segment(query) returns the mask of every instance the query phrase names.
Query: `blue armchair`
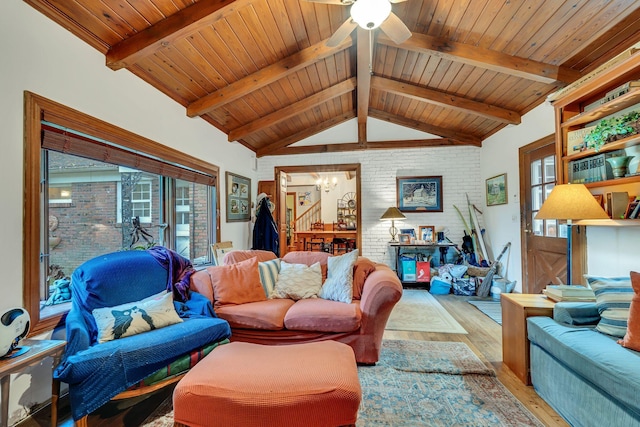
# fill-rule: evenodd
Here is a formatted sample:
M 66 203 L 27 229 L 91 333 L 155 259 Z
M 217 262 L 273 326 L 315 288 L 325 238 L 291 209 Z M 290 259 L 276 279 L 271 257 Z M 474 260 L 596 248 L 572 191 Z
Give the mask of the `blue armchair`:
M 66 320 L 66 350 L 61 363 L 53 373 L 56 378 L 68 384 L 73 420 L 86 422 L 86 416 L 122 392 L 179 359 L 204 348 L 210 349 L 211 344 L 225 342 L 232 334 L 227 322 L 216 317 L 209 301 L 203 295 L 183 289 L 176 291 L 175 280 L 184 264 L 190 266 L 187 260 L 165 248 L 155 248 L 148 251 L 129 251 L 106 254 L 87 261 L 75 270 L 72 276 L 72 306 Z M 165 290 L 171 290 L 189 297 L 183 302 L 173 301 L 182 322 L 134 335 L 98 343 L 98 327 L 92 311 L 98 308 L 111 307 L 142 300 Z M 159 252 L 167 256 L 158 258 Z

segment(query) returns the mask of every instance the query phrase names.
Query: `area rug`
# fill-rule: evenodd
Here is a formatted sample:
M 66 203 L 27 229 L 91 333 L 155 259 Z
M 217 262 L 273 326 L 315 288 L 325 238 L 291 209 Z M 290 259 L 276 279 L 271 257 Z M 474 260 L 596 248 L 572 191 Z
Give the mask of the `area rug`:
M 502 326 L 502 314 L 501 305 L 499 301 L 473 301 L 467 301 L 473 305 L 477 308 L 483 313 Z
M 447 333 L 467 334 L 467 332 L 442 306 L 427 290 L 405 289 L 400 300 L 393 309 L 386 326 L 386 330 L 419 331 L 424 332 Z
M 384 340 L 380 360 L 375 366 L 358 366 L 358 372 L 363 394 L 356 425 L 360 427 L 397 426 L 404 427 L 429 426 L 543 426 L 498 380 L 493 370 L 487 367 L 471 350 L 466 344 L 457 342 L 439 342 L 404 340 Z M 144 423 L 144 427 L 169 427 L 173 425 L 171 402 L 169 397 Z

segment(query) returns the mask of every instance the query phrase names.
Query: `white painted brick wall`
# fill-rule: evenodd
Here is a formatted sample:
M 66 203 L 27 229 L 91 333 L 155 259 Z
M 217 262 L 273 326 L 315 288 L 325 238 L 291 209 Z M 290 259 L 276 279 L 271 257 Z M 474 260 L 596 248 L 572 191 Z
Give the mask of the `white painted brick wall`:
M 443 176 L 443 205 L 444 209 L 442 213 L 405 213 L 408 219 L 396 222 L 396 228 L 413 228 L 417 230 L 420 225 L 434 225 L 437 231 L 445 231 L 445 235 L 455 243 L 461 245 L 464 227 L 453 206 L 460 208 L 468 222 L 466 193 L 475 205 L 481 210 L 484 205 L 484 183 L 480 174 L 480 147 L 430 147 L 422 149 L 377 150 L 307 155 L 281 156 L 269 156 L 258 159 L 258 180 L 273 180 L 275 166 L 340 164 L 361 163 L 362 243 L 361 254 L 377 262 L 383 262 L 393 267 L 394 259 L 389 252 L 389 232 L 390 222 L 379 219 L 388 207 L 396 205 L 396 176 Z M 481 227 L 483 223 L 482 215 L 479 215 Z

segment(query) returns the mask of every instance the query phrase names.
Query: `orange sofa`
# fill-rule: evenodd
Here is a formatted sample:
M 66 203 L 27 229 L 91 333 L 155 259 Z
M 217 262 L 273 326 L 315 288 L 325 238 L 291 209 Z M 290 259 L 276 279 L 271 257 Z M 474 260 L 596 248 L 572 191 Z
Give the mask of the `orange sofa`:
M 253 278 L 236 272 L 227 277 L 225 285 L 220 285 L 220 270 L 235 265 L 266 261 L 277 258 L 273 253 L 265 251 L 233 251 L 226 254 L 221 267 L 210 267 L 191 275 L 191 288 L 209 298 L 213 302 L 217 316 L 229 322 L 232 330 L 231 341 L 236 341 L 270 345 L 278 345 L 333 340 L 347 344 L 353 348 L 357 362 L 363 364 L 375 364 L 379 358 L 383 333 L 391 311 L 402 295 L 402 286 L 396 274 L 386 265 L 373 262 L 364 257 L 359 257 L 354 268 L 353 299 L 350 304 L 317 298 L 299 300 L 266 298 L 262 289 L 262 298 L 247 296 L 245 288 L 241 290 L 242 294 L 229 297 L 228 288 L 229 282 L 240 283 Z M 320 261 L 324 279 L 327 269 L 328 253 L 299 251 L 286 254 L 281 260 L 288 263 L 311 265 Z M 255 302 L 237 303 L 246 300 Z

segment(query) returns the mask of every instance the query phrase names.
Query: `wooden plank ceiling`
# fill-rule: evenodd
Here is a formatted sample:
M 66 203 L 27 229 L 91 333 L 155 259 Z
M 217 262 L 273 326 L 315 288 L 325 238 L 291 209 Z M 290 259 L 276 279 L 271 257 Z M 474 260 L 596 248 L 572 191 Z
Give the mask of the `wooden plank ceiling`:
M 261 156 L 280 154 L 447 145 L 481 145 L 482 141 L 508 124 L 519 124 L 521 116 L 544 101 L 548 94 L 574 80 L 640 40 L 640 3 L 636 0 L 423 0 L 410 0 L 393 4 L 393 12 L 404 22 L 413 35 L 399 46 L 378 29 L 371 32 L 359 28 L 336 47 L 327 47 L 325 42 L 349 16 L 349 6 L 288 0 L 24 0 L 104 54 L 107 66 L 115 70 L 125 68 L 184 106 L 187 116 L 201 118 Z M 372 142 L 366 132 L 368 116 L 437 136 L 421 140 Z M 342 144 L 293 146 L 296 142 L 357 117 L 358 140 Z

